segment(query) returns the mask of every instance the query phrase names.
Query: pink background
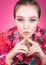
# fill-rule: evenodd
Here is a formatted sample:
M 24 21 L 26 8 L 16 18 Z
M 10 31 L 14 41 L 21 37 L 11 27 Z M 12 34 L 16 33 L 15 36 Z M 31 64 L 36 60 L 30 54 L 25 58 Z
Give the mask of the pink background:
M 10 28 L 15 26 L 15 23 L 13 15 L 13 10 L 14 6 L 17 1 L 18 0 L 0 0 L 0 32 L 2 32 L 9 29 Z M 42 12 L 40 22 L 39 26 L 43 28 L 44 29 L 46 29 L 46 0 L 37 0 L 39 3 L 41 7 Z

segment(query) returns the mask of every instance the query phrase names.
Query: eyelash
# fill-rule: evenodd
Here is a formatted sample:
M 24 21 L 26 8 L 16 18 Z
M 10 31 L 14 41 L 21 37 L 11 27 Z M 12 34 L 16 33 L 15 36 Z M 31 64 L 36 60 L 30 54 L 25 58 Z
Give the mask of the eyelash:
M 22 19 L 16 19 L 21 22 L 21 21 L 25 21 Z
M 35 22 L 37 20 L 35 19 L 30 19 L 31 22 Z
M 35 22 L 37 20 L 35 19 L 29 19 L 29 22 Z M 23 22 L 25 20 L 23 19 L 17 19 L 19 22 Z

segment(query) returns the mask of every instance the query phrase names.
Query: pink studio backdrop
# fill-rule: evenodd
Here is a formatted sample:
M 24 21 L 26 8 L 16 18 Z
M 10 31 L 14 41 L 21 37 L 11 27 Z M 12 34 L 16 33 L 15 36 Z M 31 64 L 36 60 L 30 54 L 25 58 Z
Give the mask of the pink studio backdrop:
M 18 0 L 0 0 L 0 32 L 2 32 L 11 28 L 15 26 L 15 23 L 13 15 L 13 10 L 14 6 L 17 1 Z M 42 12 L 40 22 L 39 26 L 46 30 L 46 0 L 37 0 L 41 7 Z

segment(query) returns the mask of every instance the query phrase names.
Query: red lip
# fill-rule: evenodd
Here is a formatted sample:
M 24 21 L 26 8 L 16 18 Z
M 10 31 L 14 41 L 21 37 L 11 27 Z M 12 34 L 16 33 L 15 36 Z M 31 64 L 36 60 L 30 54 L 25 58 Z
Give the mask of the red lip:
M 28 32 L 24 32 L 23 31 L 24 35 L 28 35 L 30 33 Z

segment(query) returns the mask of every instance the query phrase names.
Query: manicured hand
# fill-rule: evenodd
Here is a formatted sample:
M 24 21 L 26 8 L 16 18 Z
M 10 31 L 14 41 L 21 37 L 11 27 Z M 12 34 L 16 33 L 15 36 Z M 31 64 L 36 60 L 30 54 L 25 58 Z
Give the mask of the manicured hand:
M 22 53 L 27 54 L 28 53 L 28 49 L 26 45 L 24 45 L 26 38 L 25 38 L 19 42 L 15 45 L 13 49 L 11 49 L 11 50 L 6 56 L 6 61 L 8 65 L 11 65 L 12 59 L 17 53 Z
M 26 39 L 25 37 L 24 39 L 19 42 L 15 45 L 14 50 L 15 54 L 19 53 L 17 52 L 26 53 L 24 54 L 28 53 L 28 49 L 26 45 L 24 44 Z
M 30 55 L 34 54 L 38 55 L 42 57 L 43 53 L 42 49 L 41 48 L 37 42 L 30 40 L 32 39 L 27 38 L 28 42 L 33 45 L 28 49 L 30 49 L 29 54 Z

